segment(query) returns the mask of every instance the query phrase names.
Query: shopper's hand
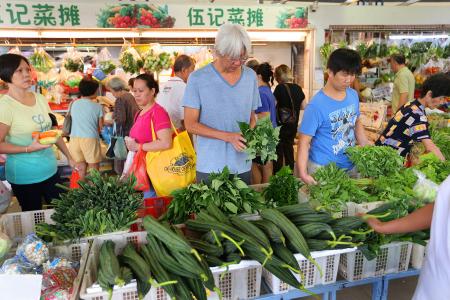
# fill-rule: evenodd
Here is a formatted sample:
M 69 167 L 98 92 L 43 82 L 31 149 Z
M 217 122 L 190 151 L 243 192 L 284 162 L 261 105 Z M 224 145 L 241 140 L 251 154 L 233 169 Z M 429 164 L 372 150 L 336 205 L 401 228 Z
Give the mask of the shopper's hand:
M 377 232 L 380 233 L 384 233 L 384 228 L 383 224 L 385 224 L 376 218 L 372 217 L 369 218 L 367 218 L 366 221 L 369 226 Z M 361 216 L 364 218 L 364 215 Z
M 242 135 L 243 134 L 237 133 L 228 133 L 227 135 L 226 142 L 231 143 L 235 149 L 236 151 L 241 152 L 246 149 L 245 141 L 246 143 L 246 141 Z
M 32 142 L 27 148 L 27 152 L 33 152 L 38 151 L 49 148 L 52 146 L 51 144 L 47 145 L 40 144 L 38 141 L 38 137 L 35 137 Z
M 310 185 L 316 185 L 317 183 L 314 178 L 310 175 L 306 173 L 302 173 L 302 171 L 300 174 L 300 178 L 305 184 Z
M 126 137 L 125 140 L 126 145 L 128 150 L 131 151 L 137 152 L 139 149 L 139 145 L 135 140 L 135 139 L 128 137 Z

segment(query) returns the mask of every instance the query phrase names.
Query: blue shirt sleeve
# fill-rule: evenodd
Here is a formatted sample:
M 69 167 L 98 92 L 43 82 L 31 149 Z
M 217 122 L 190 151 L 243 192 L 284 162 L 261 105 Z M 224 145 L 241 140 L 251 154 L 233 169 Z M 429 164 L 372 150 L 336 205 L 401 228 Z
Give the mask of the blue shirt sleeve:
M 197 82 L 200 78 L 197 78 L 196 74 L 191 74 L 191 75 L 188 80 L 184 94 L 182 100 L 182 104 L 184 107 L 188 107 L 196 109 L 200 109 L 201 105 L 201 101 L 198 88 L 197 86 Z
M 310 136 L 315 136 L 316 132 L 319 127 L 321 123 L 321 120 L 319 112 L 317 108 L 313 105 L 309 104 L 305 109 L 299 132 Z
M 269 101 L 268 96 L 266 94 L 260 93 L 261 105 L 261 106 L 256 109 L 255 113 L 259 114 L 260 113 L 266 112 L 270 112 Z
M 256 110 L 255 111 L 262 105 L 261 100 L 261 99 L 258 87 L 255 73 L 253 71 L 252 77 L 254 81 L 253 95 L 252 106 L 252 110 Z

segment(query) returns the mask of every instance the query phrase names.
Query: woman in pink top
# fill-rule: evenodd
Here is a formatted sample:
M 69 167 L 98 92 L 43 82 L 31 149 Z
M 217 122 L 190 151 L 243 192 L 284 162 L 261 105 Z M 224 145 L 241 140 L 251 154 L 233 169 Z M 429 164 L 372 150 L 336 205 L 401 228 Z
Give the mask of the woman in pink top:
M 155 102 L 155 98 L 159 91 L 158 83 L 151 74 L 141 74 L 135 78 L 133 85 L 133 93 L 137 104 L 141 110 L 135 118 L 135 122 L 130 131 L 129 137 L 125 139 L 127 147 L 129 151 L 138 151 L 140 147 L 146 152 L 155 152 L 170 149 L 172 146 L 172 132 L 170 120 L 168 113 L 160 105 Z M 152 191 L 144 192 L 144 197 L 147 198 L 157 195 Z M 153 122 L 153 126 L 156 134 L 156 140 L 152 139 L 151 122 Z

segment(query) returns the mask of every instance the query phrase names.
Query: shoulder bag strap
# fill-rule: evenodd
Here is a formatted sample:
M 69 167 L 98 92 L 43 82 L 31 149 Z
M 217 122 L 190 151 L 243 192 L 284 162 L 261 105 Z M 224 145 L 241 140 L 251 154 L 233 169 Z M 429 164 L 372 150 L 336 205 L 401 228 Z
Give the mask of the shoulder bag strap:
M 289 87 L 288 84 L 283 84 L 285 87 L 287 91 L 288 95 L 290 99 L 292 110 L 294 114 L 295 110 L 292 98 L 291 92 Z

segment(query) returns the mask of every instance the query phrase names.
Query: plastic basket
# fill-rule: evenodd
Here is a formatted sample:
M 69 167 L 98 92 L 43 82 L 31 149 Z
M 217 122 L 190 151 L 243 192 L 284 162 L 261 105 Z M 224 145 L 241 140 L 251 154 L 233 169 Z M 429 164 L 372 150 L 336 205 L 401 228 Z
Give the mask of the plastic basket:
M 349 249 L 329 250 L 323 251 L 311 252 L 312 256 L 320 267 L 322 271 L 322 276 L 316 265 L 315 265 L 300 254 L 296 254 L 295 256 L 303 273 L 304 277 L 303 286 L 309 288 L 321 284 L 328 284 L 336 282 L 340 256 L 343 253 L 354 251 L 354 247 Z M 263 277 L 266 283 L 271 290 L 273 294 L 278 294 L 287 292 L 287 291 L 295 288 L 290 286 L 263 268 Z M 300 274 L 294 274 L 297 279 L 301 282 Z
M 24 237 L 30 233 L 35 232 L 35 225 L 42 223 L 54 224 L 53 219 L 52 221 L 51 216 L 54 212 L 53 208 L 46 210 L 42 210 L 14 213 L 6 214 L 1 217 L 0 222 L 6 230 L 7 234 L 13 242 L 15 246 L 22 241 Z
M 228 270 L 220 267 L 211 268 L 216 284 L 222 290 L 223 298 L 229 300 L 254 298 L 260 295 L 261 276 L 262 268 L 260 264 L 254 261 L 242 261 L 241 263 L 229 266 Z M 88 259 L 84 276 L 81 286 L 80 295 L 81 299 L 90 300 L 104 300 L 108 299 L 108 293 L 104 291 L 95 283 L 97 275 L 98 255 L 102 241 L 109 239 L 114 241 L 116 245 L 116 253 L 120 253 L 128 242 L 132 242 L 138 245 L 146 242 L 146 232 L 132 232 L 111 238 L 99 238 L 93 243 L 91 252 Z M 131 283 L 123 287 L 114 287 L 112 300 L 123 300 L 138 299 L 137 288 L 136 282 L 132 281 Z M 147 300 L 169 300 L 168 296 L 162 288 L 152 288 L 145 298 Z M 218 295 L 210 291 L 207 299 L 219 299 Z
M 424 261 L 425 256 L 427 251 L 427 247 L 419 244 L 414 243 L 412 246 L 411 255 L 411 260 L 410 262 L 412 267 L 416 269 L 421 269 Z
M 353 281 L 371 277 L 383 276 L 385 274 L 402 272 L 408 269 L 411 254 L 412 244 L 408 242 L 396 242 L 381 246 L 378 256 L 374 260 L 369 261 L 365 258 L 361 251 L 357 250 L 354 252 L 342 254 L 339 266 L 339 272 L 347 281 Z
M 174 197 L 156 197 L 154 198 L 148 198 L 144 199 L 144 208 L 138 210 L 137 214 L 139 219 L 137 223 L 131 225 L 131 231 L 144 231 L 142 222 L 142 218 L 149 215 L 153 216 L 154 218 L 158 218 L 164 214 L 167 210 L 168 205 L 169 205 L 173 198 Z

